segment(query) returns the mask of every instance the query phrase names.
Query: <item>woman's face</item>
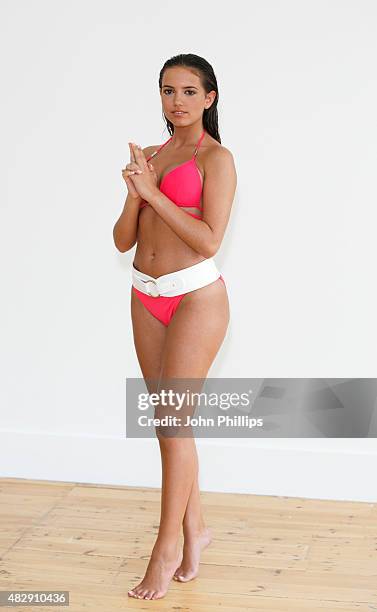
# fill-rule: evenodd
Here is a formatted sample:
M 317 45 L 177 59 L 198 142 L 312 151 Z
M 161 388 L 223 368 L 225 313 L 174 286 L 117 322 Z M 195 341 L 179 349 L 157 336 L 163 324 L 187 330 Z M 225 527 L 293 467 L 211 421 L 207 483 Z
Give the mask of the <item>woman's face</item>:
M 216 91 L 211 91 L 207 95 L 201 84 L 199 77 L 188 69 L 183 67 L 174 67 L 165 69 L 162 80 L 161 94 L 163 111 L 168 120 L 176 127 L 189 125 L 202 118 L 203 111 L 211 106 L 216 96 Z M 184 111 L 184 114 L 180 115 L 174 114 L 174 111 Z

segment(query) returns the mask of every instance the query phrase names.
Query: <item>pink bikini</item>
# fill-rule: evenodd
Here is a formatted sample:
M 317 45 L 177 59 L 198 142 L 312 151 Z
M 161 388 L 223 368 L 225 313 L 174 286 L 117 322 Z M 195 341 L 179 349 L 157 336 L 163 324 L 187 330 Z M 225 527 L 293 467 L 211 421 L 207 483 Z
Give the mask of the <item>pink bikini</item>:
M 203 183 L 200 172 L 196 164 L 195 158 L 206 131 L 204 129 L 195 148 L 192 158 L 173 168 L 162 177 L 159 188 L 165 195 L 179 207 L 192 207 L 199 208 L 202 212 L 201 198 Z M 154 317 L 161 321 L 166 326 L 168 326 L 181 301 L 186 294 L 184 293 L 169 297 L 161 295 L 157 297 L 152 296 L 145 293 L 132 286 L 132 290 L 135 294 Z M 153 157 L 167 144 L 172 140 L 171 136 L 166 142 L 159 146 L 157 150 L 148 157 L 147 162 Z M 187 211 L 183 211 L 196 218 L 201 219 L 201 216 L 195 214 Z M 150 205 L 145 201 L 141 203 L 140 208 Z M 220 275 L 221 279 L 225 286 L 224 278 Z
M 159 190 L 163 193 L 179 207 L 193 207 L 198 208 L 202 211 L 201 201 L 202 187 L 202 178 L 195 159 L 199 148 L 205 134 L 204 129 L 195 148 L 192 158 L 173 168 L 163 176 L 160 183 Z M 148 161 L 157 154 L 165 146 L 171 141 L 171 137 L 165 142 L 158 149 L 147 158 Z M 193 216 L 200 219 L 200 216 L 190 212 L 184 211 Z M 142 208 L 149 204 L 143 201 L 139 207 Z

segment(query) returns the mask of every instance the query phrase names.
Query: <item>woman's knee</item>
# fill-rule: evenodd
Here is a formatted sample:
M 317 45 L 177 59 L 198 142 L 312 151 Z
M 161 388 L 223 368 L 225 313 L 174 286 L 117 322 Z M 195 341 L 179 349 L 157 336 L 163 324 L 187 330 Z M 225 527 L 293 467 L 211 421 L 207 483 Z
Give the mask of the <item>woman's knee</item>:
M 195 443 L 192 435 L 188 434 L 185 427 L 179 426 L 161 426 L 155 426 L 156 436 L 160 445 L 161 451 L 171 453 L 177 452 L 181 453 L 185 450 L 190 449 L 190 451 L 195 448 Z

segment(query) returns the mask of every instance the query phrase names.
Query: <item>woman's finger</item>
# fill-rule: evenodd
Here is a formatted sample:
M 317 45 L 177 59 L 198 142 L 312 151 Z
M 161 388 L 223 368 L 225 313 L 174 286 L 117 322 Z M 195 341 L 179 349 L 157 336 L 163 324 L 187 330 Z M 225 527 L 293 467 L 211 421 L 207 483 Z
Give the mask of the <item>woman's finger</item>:
M 133 152 L 135 157 L 135 161 L 143 171 L 147 171 L 148 168 L 146 159 L 144 153 L 142 149 L 139 145 L 134 145 L 133 148 Z
M 130 176 L 137 174 L 141 174 L 142 172 L 142 171 L 138 169 L 139 170 L 131 170 L 131 171 L 124 169 L 122 169 L 122 174 L 124 178 Z
M 133 150 L 133 143 L 129 142 L 128 145 L 129 143 L 130 155 L 130 160 L 131 162 L 135 162 L 135 158 Z
M 132 162 L 130 163 L 129 163 L 125 166 L 125 170 L 134 171 L 140 170 L 139 166 L 136 163 Z
M 130 195 L 135 198 L 140 196 L 139 195 L 138 192 L 134 185 L 132 180 L 130 178 L 126 177 L 125 176 L 125 181 Z

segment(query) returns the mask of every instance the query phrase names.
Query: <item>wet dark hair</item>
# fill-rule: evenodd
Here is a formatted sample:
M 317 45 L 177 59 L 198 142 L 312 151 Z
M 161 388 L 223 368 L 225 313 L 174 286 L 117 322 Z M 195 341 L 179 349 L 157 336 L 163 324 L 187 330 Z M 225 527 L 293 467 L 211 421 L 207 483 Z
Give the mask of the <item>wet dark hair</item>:
M 165 62 L 160 72 L 159 79 L 159 88 L 162 89 L 162 81 L 165 70 L 172 67 L 181 66 L 190 69 L 198 75 L 206 94 L 213 90 L 216 91 L 216 98 L 208 109 L 204 109 L 203 116 L 203 127 L 209 134 L 221 144 L 221 140 L 218 127 L 218 114 L 217 107 L 219 95 L 216 77 L 212 66 L 203 58 L 197 55 L 189 53 L 190 54 L 180 54 L 172 57 Z M 163 113 L 163 117 L 171 136 L 174 131 L 174 126 Z

